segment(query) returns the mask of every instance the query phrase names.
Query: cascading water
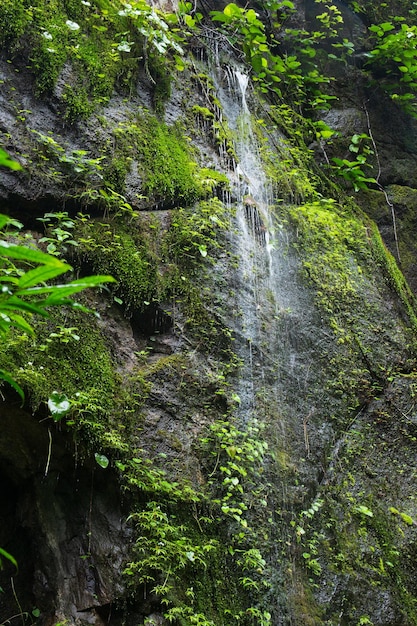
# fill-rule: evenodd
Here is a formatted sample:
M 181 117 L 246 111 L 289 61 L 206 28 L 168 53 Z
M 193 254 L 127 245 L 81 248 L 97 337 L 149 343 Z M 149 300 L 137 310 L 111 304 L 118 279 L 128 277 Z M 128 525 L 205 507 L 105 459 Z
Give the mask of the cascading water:
M 236 228 L 231 235 L 230 246 L 238 262 L 233 281 L 233 307 L 238 313 L 231 322 L 236 338 L 236 350 L 243 362 L 237 386 L 240 403 L 238 414 L 242 426 L 258 419 L 266 425 L 276 458 L 281 459 L 271 471 L 272 486 L 270 500 L 276 512 L 275 537 L 269 559 L 272 564 L 274 597 L 270 602 L 277 608 L 273 620 L 274 625 L 294 624 L 288 604 L 288 596 L 294 593 L 292 580 L 279 564 L 292 559 L 290 522 L 295 502 L 298 507 L 307 493 L 302 481 L 289 476 L 299 459 L 309 462 L 310 444 L 308 436 L 308 419 L 314 409 L 311 398 L 318 395 L 317 381 L 313 380 L 312 356 L 318 336 L 313 337 L 312 324 L 311 319 L 315 314 L 310 293 L 300 284 L 298 259 L 289 244 L 290 234 L 278 220 L 276 206 L 280 199 L 274 197 L 273 186 L 266 175 L 248 101 L 249 81 L 247 74 L 238 67 L 225 66 L 222 70 L 218 66 L 212 73 L 223 115 L 233 133 L 237 164 L 230 174 L 233 198 L 236 208 Z

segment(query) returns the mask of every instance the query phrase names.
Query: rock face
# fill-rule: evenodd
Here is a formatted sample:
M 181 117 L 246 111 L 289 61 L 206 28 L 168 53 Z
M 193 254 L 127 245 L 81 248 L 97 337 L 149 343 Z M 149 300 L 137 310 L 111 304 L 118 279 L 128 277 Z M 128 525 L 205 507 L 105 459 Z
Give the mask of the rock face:
M 313 134 L 310 125 L 289 104 L 265 99 L 250 79 L 248 69 L 226 37 L 208 28 L 190 34 L 182 70 L 169 78 L 169 62 L 146 46 L 129 21 L 130 33 L 98 3 L 56 3 L 64 18 L 61 25 L 45 13 L 40 23 L 24 12 L 0 59 L 0 126 L 4 148 L 24 165 L 22 172 L 0 172 L 0 211 L 21 219 L 26 230 L 6 236 L 51 250 L 69 260 L 78 274 L 112 273 L 119 282 L 113 290 L 85 294 L 82 301 L 100 315 L 65 310 L 36 325 L 36 341 L 13 332 L 0 348 L 0 369 L 7 369 L 27 391 L 23 408 L 10 390 L 2 387 L 0 454 L 0 546 L 17 559 L 19 571 L 6 559 L 0 574 L 0 623 L 39 619 L 40 624 L 274 624 L 415 625 L 415 558 L 416 341 L 414 211 L 417 150 L 415 121 L 397 110 L 382 92 L 371 91 L 360 68 L 350 64 L 337 74 L 338 103 L 319 118 L 338 133 L 329 144 Z M 351 136 L 370 134 L 378 186 L 358 193 L 329 181 L 326 163 L 334 156 L 348 156 Z M 62 54 L 55 33 L 65 26 L 66 52 L 49 92 L 40 89 L 47 77 L 44 44 Z M 54 423 L 45 404 L 55 388 L 68 396 L 73 409 L 63 421 Z M 316 17 L 312 7 L 301 4 L 293 22 L 302 25 Z M 352 28 L 362 37 L 364 23 L 338 1 Z M 30 64 L 22 35 L 28 27 L 34 43 Z M 106 74 L 97 65 L 89 41 L 95 38 Z M 114 81 L 108 94 L 103 83 L 111 77 Z

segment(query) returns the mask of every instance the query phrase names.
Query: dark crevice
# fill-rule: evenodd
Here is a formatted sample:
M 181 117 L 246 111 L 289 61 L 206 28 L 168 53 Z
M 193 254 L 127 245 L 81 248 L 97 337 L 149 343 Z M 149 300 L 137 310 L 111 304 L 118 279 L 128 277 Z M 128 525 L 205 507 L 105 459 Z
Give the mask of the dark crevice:
M 165 334 L 172 328 L 173 324 L 171 316 L 167 313 L 163 311 L 158 303 L 151 303 L 142 312 L 137 311 L 132 314 L 131 323 L 134 334 L 147 337 L 157 334 Z

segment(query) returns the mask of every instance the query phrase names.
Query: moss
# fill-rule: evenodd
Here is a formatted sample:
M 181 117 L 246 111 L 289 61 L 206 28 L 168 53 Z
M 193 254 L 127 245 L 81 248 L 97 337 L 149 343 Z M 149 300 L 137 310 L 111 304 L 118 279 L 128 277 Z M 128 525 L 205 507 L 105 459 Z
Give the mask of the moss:
M 181 266 L 192 266 L 203 258 L 210 258 L 221 245 L 221 236 L 230 226 L 230 220 L 224 204 L 215 197 L 209 200 L 200 202 L 192 209 L 178 209 L 172 212 L 172 217 L 170 227 L 164 238 L 162 249 L 162 254 L 166 257 L 174 260 Z
M 301 203 L 315 198 L 318 185 L 318 178 L 313 174 L 314 168 L 312 154 L 305 144 L 303 135 L 307 133 L 305 120 L 287 105 L 283 104 L 279 107 L 273 106 L 269 107 L 267 113 L 267 119 L 259 119 L 253 122 L 252 126 L 256 133 L 260 147 L 260 153 L 264 166 L 265 171 L 275 190 L 275 194 L 284 202 Z M 281 141 L 276 141 L 276 137 L 270 136 L 268 132 L 268 122 L 282 130 Z
M 91 266 L 94 272 L 101 274 L 109 274 L 115 277 L 118 282 L 115 294 L 123 301 L 124 307 L 130 312 L 143 310 L 145 302 L 151 302 L 156 293 L 156 267 L 143 241 L 140 240 L 140 232 L 134 236 L 128 232 L 124 226 L 115 222 L 110 223 L 90 221 L 81 225 L 75 234 L 80 240 L 79 255 L 83 262 Z
M 26 10 L 23 0 L 3 0 L 0 6 L 0 46 L 12 43 L 20 37 L 24 32 L 29 21 L 29 16 Z
M 381 237 L 376 225 L 371 225 L 372 240 L 374 252 L 378 261 L 383 269 L 387 282 L 397 295 L 402 303 L 408 316 L 410 325 L 416 332 L 417 328 L 417 301 L 406 281 L 394 258 L 386 248 Z
M 216 345 L 219 350 L 230 348 L 231 332 L 221 321 L 221 316 L 216 314 L 216 304 L 213 299 L 209 276 L 217 259 L 222 256 L 222 247 L 225 234 L 230 225 L 230 219 L 225 206 L 216 197 L 210 200 L 202 201 L 190 209 L 179 209 L 172 212 L 171 223 L 161 242 L 161 256 L 164 261 L 164 271 L 159 275 L 158 286 L 159 299 L 174 302 L 184 314 L 188 328 L 193 332 L 205 337 L 205 348 L 210 352 Z M 200 285 L 206 283 L 207 287 L 202 289 Z
M 317 300 L 321 308 L 332 314 L 342 310 L 349 310 L 353 303 L 361 298 L 359 286 L 363 281 L 363 272 L 355 256 L 370 257 L 365 225 L 356 219 L 345 209 L 339 206 L 332 200 L 319 200 L 290 209 L 290 216 L 298 231 L 299 236 L 297 245 L 301 247 L 305 253 L 303 264 L 306 273 L 317 289 Z
M 70 85 L 66 85 L 64 89 L 62 97 L 65 107 L 64 119 L 71 123 L 88 118 L 94 110 L 94 106 L 90 100 L 86 87 L 74 88 Z
M 120 194 L 123 194 L 125 190 L 125 185 L 126 177 L 130 170 L 131 166 L 131 161 L 126 157 L 120 155 L 114 154 L 109 164 L 103 169 L 103 180 L 106 187 Z
M 60 312 L 52 310 L 48 321 L 36 323 L 37 343 L 14 332 L 2 348 L 0 358 L 3 366 L 11 372 L 26 391 L 32 407 L 36 408 L 49 397 L 56 388 L 72 398 L 79 392 L 98 394 L 101 406 L 109 408 L 115 387 L 115 376 L 112 360 L 104 338 L 93 316 L 70 310 L 65 313 L 65 319 Z M 71 335 L 59 330 L 69 327 L 76 329 Z M 58 335 L 52 338 L 51 333 Z
M 193 114 L 197 115 L 195 116 L 200 116 L 205 119 L 214 119 L 214 113 L 207 108 L 208 107 L 204 107 L 197 105 L 193 105 L 192 110 Z
M 34 33 L 31 37 L 32 47 L 32 51 L 30 60 L 32 68 L 36 76 L 35 83 L 35 91 L 38 96 L 42 94 L 52 92 L 64 65 L 66 59 L 65 44 L 65 33 L 53 44 L 40 33 Z M 49 33 L 46 29 L 44 32 Z
M 153 83 L 152 99 L 154 110 L 159 115 L 163 115 L 164 107 L 171 94 L 171 85 L 172 79 L 171 72 L 171 68 L 168 68 L 166 63 L 159 57 L 153 54 L 149 56 L 148 67 Z
M 114 153 L 137 160 L 138 170 L 142 180 L 142 193 L 148 197 L 152 202 L 163 202 L 169 205 L 190 204 L 202 195 L 195 173 L 197 168 L 189 148 L 179 128 L 170 127 L 144 112 L 129 123 L 122 123 L 114 130 L 116 149 Z
M 403 276 L 392 258 L 383 245 L 376 226 L 366 222 L 355 206 L 341 206 L 334 201 L 321 199 L 298 207 L 290 207 L 288 212 L 296 233 L 295 245 L 301 255 L 304 278 L 314 289 L 315 298 L 320 314 L 334 334 L 334 349 L 327 354 L 327 365 L 328 371 L 326 387 L 331 396 L 339 399 L 352 409 L 362 403 L 366 403 L 385 385 L 387 354 L 391 354 L 392 362 L 401 368 L 403 364 L 398 356 L 405 344 L 413 345 L 412 331 L 415 327 L 415 308 L 414 299 Z M 386 314 L 387 306 L 384 299 L 393 300 L 395 292 L 403 302 L 404 325 L 393 320 Z M 375 280 L 375 271 L 381 271 L 382 280 L 376 287 Z
M 212 141 L 218 149 L 226 167 L 233 169 L 238 160 L 235 149 L 233 133 L 229 127 L 227 121 L 222 113 L 222 106 L 217 96 L 217 93 L 212 78 L 204 74 L 195 74 L 193 77 L 197 87 L 202 93 L 204 101 L 208 103 L 208 106 L 193 105 L 189 110 L 189 116 L 193 121 L 195 126 L 197 121 L 197 132 L 205 136 L 209 135 Z
M 383 598 L 389 597 L 391 605 L 404 615 L 404 624 L 414 624 L 416 619 L 416 603 L 414 583 L 409 580 L 404 565 L 404 551 L 403 544 L 406 525 L 389 512 L 389 503 L 396 502 L 405 495 L 399 493 L 396 480 L 403 470 L 389 462 L 390 471 L 397 474 L 392 485 L 386 484 L 386 467 L 382 470 L 377 464 L 387 452 L 382 452 L 387 433 L 381 437 L 381 430 L 366 415 L 366 421 L 360 419 L 346 435 L 337 457 L 337 467 L 322 490 L 317 504 L 301 514 L 301 527 L 299 531 L 300 552 L 314 553 L 317 560 L 324 568 L 324 577 L 335 576 L 344 581 L 344 589 L 356 589 L 356 602 L 345 606 L 346 597 L 335 594 L 330 606 L 324 609 L 323 620 L 328 620 L 339 614 L 338 607 L 343 608 L 346 623 L 357 624 L 363 613 L 378 614 L 380 606 L 372 606 L 368 589 L 373 589 L 377 604 Z M 313 579 L 319 590 L 321 585 L 321 573 Z M 374 494 L 384 491 L 383 501 Z M 372 473 L 372 484 L 365 478 Z
M 30 55 L 29 66 L 33 73 L 37 95 L 52 93 L 64 66 L 70 76 L 67 87 L 65 118 L 72 123 L 78 119 L 89 116 L 91 112 L 110 98 L 116 84 L 129 92 L 137 75 L 144 49 L 148 44 L 146 35 L 142 34 L 143 28 L 135 27 L 128 15 L 122 15 L 112 3 L 102 2 L 81 3 L 74 0 L 34 0 L 29 8 L 22 0 L 5 0 L 0 9 L 0 43 L 14 42 L 14 46 L 21 56 Z M 151 53 L 147 54 L 149 68 L 155 76 L 155 101 L 158 108 L 168 96 L 170 80 L 167 57 L 152 49 Z M 122 41 L 126 36 L 129 40 L 129 54 L 123 51 Z M 156 37 L 159 29 L 155 25 Z

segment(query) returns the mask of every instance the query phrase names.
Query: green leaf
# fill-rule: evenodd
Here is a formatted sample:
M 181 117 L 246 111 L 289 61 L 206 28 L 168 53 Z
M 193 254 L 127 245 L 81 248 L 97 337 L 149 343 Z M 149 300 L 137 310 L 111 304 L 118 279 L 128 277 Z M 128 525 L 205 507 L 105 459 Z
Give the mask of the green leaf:
M 7 153 L 7 152 L 0 148 L 0 166 L 8 167 L 9 169 L 16 170 L 21 170 L 22 166 L 16 161 L 12 160 Z
M 222 12 L 218 11 L 212 11 L 210 14 L 213 21 L 228 22 L 230 21 L 228 17 Z
M 18 568 L 18 564 L 15 558 L 9 553 L 2 548 L 0 546 L 0 557 L 4 557 L 5 558 L 11 562 L 16 568 L 17 569 Z M 1 558 L 0 559 L 0 566 L 1 564 Z
M 13 311 L 18 310 L 26 312 L 37 315 L 47 316 L 47 314 L 43 307 L 43 303 L 34 304 L 26 302 L 20 299 L 15 296 L 11 296 L 5 301 L 0 303 L 0 311 Z M 24 290 L 22 293 L 25 294 Z
M 63 273 L 64 272 L 72 269 L 72 267 L 57 258 L 37 250 L 24 246 L 20 246 L 6 242 L 7 241 L 0 240 L 0 256 L 3 256 L 24 261 L 43 264 L 61 268 Z
M 396 27 L 390 22 L 386 22 L 378 25 L 378 26 L 383 32 L 387 32 L 392 30 Z M 374 28 L 370 27 L 370 30 L 374 30 Z
M 22 330 L 26 333 L 32 335 L 34 331 L 33 330 L 32 326 L 21 316 L 15 313 L 11 313 L 13 314 L 10 314 L 10 326 L 13 326 Z M 0 305 L 0 309 L 2 308 Z
M 0 379 L 3 380 L 12 386 L 14 390 L 18 393 L 22 400 L 23 402 L 25 397 L 22 389 L 17 383 L 8 373 L 3 370 L 0 370 Z M 2 549 L 0 547 L 0 554 L 2 553 Z M 17 568 L 17 563 L 16 566 Z
M 401 519 L 408 525 L 410 525 L 410 526 L 414 524 L 414 521 L 412 517 L 411 517 L 407 514 L 403 512 L 400 512 Z
M 110 276 L 91 276 L 65 284 L 59 285 L 51 285 L 43 287 L 34 287 L 17 291 L 17 295 L 34 296 L 49 294 L 47 298 L 42 301 L 42 307 L 45 308 L 51 306 L 62 306 L 67 305 L 72 306 L 73 304 L 69 297 L 83 290 L 88 288 L 100 286 L 107 282 L 116 282 L 114 278 Z
M 246 11 L 246 18 L 249 23 L 255 23 L 259 24 L 259 22 L 258 17 L 256 13 L 253 9 L 250 9 Z
M 31 287 L 39 283 L 44 282 L 51 279 L 57 277 L 68 270 L 56 266 L 47 264 L 49 265 L 43 265 L 27 272 L 18 280 L 18 285 L 19 289 Z
M 372 511 L 367 507 L 364 505 L 358 505 L 354 507 L 354 510 L 358 513 L 362 515 L 364 515 L 368 517 L 373 517 L 374 515 Z
M 224 14 L 228 17 L 232 17 L 241 16 L 244 11 L 244 10 L 239 7 L 234 3 L 229 3 L 224 9 Z
M 105 469 L 107 468 L 109 464 L 109 460 L 107 457 L 107 456 L 97 453 L 95 453 L 95 459 L 98 465 L 101 467 Z
M 71 409 L 71 403 L 65 394 L 57 391 L 54 391 L 48 400 L 48 407 L 51 413 L 52 418 L 56 421 L 60 421 Z
M 23 227 L 22 223 L 14 219 L 2 214 L 0 214 L 0 229 L 2 229 L 6 226 L 11 225 L 19 229 Z

